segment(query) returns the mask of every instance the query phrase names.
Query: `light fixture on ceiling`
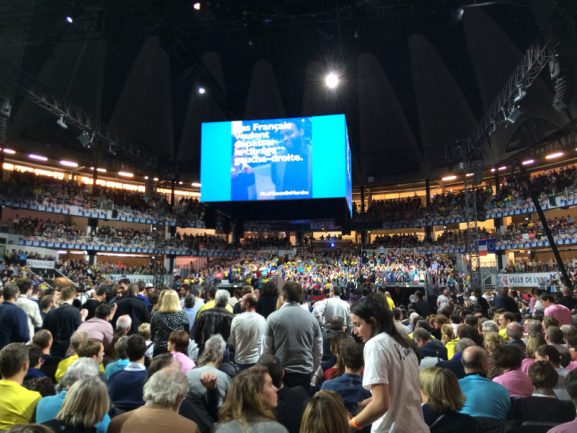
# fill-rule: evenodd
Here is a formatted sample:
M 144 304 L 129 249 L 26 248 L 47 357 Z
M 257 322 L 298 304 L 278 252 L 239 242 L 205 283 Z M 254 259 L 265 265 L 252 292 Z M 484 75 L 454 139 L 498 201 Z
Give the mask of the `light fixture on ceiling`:
M 64 115 L 61 115 L 57 121 L 56 120 L 57 125 L 64 129 L 68 129 L 68 125 L 65 121 Z
M 334 72 L 329 72 L 325 77 L 325 84 L 327 88 L 333 90 L 337 88 L 339 84 L 340 79 L 338 75 Z

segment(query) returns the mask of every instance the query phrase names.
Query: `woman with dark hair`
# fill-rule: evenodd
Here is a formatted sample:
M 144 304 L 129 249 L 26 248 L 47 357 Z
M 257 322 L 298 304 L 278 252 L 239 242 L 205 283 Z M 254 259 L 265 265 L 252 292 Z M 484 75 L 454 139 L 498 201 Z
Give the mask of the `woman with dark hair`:
M 351 429 L 359 430 L 373 423 L 372 433 L 403 431 L 414 433 L 428 433 L 429 429 L 423 418 L 420 394 L 418 360 L 414 346 L 397 331 L 392 315 L 383 296 L 379 294 L 372 294 L 362 299 L 351 307 L 352 319 L 355 333 L 365 342 L 364 352 L 365 366 L 363 380 L 363 386 L 371 391 L 372 399 L 363 410 L 350 420 Z
M 273 281 L 266 281 L 263 285 L 261 296 L 257 305 L 256 311 L 264 317 L 267 318 L 270 314 L 276 310 L 277 301 L 279 294 L 278 289 L 276 285 Z

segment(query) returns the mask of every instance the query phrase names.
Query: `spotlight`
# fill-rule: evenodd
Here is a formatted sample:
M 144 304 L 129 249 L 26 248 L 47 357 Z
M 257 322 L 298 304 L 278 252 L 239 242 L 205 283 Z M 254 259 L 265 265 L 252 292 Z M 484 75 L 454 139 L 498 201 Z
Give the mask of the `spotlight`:
M 514 103 L 518 103 L 523 99 L 524 99 L 527 94 L 526 90 L 519 86 L 517 95 L 515 95 L 514 99 Z
M 206 93 L 206 88 L 202 86 L 199 86 L 197 89 L 198 94 L 203 95 Z
M 197 11 L 200 11 L 201 9 L 201 3 L 199 2 L 194 2 L 193 5 L 193 9 Z
M 95 133 L 90 134 L 88 131 L 83 131 L 77 138 L 83 148 L 87 149 L 91 148 Z
M 329 72 L 325 77 L 325 83 L 326 87 L 332 90 L 336 89 L 338 87 L 339 83 L 339 77 L 336 73 L 332 72 Z
M 61 115 L 57 121 L 56 120 L 57 125 L 64 129 L 68 129 L 68 124 L 66 123 L 63 115 Z
M 460 7 L 455 11 L 455 18 L 457 22 L 462 20 L 464 13 L 464 8 Z
M 65 18 L 66 22 L 69 22 L 67 23 L 72 24 L 74 21 L 72 16 L 66 16 Z

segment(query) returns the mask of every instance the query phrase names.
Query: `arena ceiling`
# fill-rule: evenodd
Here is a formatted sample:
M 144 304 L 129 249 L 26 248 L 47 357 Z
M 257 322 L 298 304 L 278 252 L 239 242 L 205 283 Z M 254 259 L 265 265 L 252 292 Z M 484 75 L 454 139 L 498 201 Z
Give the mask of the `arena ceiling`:
M 55 152 L 80 151 L 89 159 L 129 159 L 126 153 L 103 142 L 99 150 L 83 150 L 76 137 L 81 131 L 57 127 L 55 115 L 33 104 L 21 91 L 34 86 L 106 123 L 112 131 L 155 156 L 159 174 L 198 180 L 200 163 L 200 122 L 238 119 L 286 117 L 344 112 L 347 116 L 354 163 L 355 185 L 431 176 L 448 171 L 447 148 L 470 134 L 550 15 L 553 1 L 357 0 L 204 0 L 198 12 L 190 0 L 0 0 L 0 55 L 4 63 L 0 83 L 0 93 L 13 99 L 13 109 L 8 131 L 9 140 L 43 144 Z M 555 112 L 550 103 L 554 91 L 546 74 L 542 74 L 523 101 L 523 114 L 516 124 L 494 136 L 498 144 L 486 160 L 493 163 L 506 154 L 507 145 L 525 136 L 522 129 L 525 119 L 540 136 L 562 127 L 570 120 L 566 113 Z M 323 76 L 331 68 L 342 74 L 342 86 L 330 93 L 323 86 Z M 198 85 L 208 88 L 206 95 L 197 94 Z M 141 172 L 153 170 L 140 163 Z

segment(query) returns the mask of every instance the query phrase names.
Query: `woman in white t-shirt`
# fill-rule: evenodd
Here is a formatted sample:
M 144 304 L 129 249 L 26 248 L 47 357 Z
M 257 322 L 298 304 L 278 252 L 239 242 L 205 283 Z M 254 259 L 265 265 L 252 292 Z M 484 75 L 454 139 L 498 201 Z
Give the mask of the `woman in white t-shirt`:
M 412 342 L 404 338 L 396 329 L 391 311 L 387 307 L 386 299 L 380 294 L 376 293 L 363 298 L 351 307 L 353 330 L 365 343 L 364 352 L 365 365 L 362 386 L 371 391 L 372 397 L 363 410 L 350 420 L 351 428 L 358 430 L 372 424 L 371 433 L 429 433 L 429 428 L 424 422 L 421 406 L 418 363 L 418 359 Z

